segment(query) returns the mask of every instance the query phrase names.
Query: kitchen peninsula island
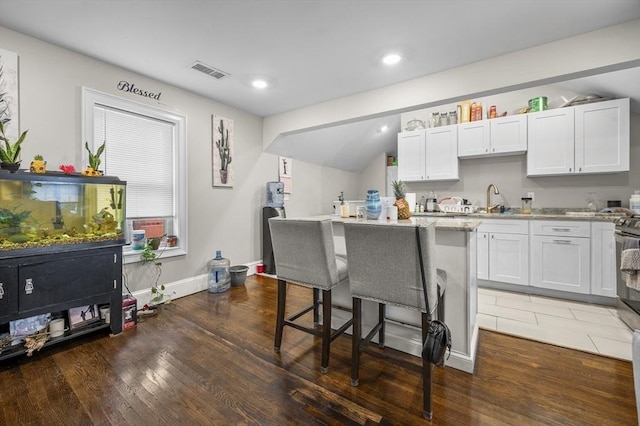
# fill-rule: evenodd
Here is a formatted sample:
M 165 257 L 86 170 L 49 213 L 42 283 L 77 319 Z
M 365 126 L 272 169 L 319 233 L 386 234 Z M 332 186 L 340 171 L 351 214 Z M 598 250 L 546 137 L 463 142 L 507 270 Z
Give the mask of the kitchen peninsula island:
M 446 365 L 473 374 L 477 347 L 478 327 L 476 322 L 477 306 L 476 261 L 476 229 L 482 221 L 477 219 L 414 217 L 408 220 L 393 221 L 393 223 L 411 223 L 430 224 L 435 227 L 436 241 L 436 263 L 438 278 L 445 286 L 445 321 L 452 333 L 452 345 L 451 356 L 446 360 Z M 417 356 L 421 356 L 421 317 L 420 312 L 387 305 L 386 346 Z M 332 217 L 335 248 L 337 254 L 346 254 L 346 249 L 343 223 L 357 219 Z M 363 299 L 363 335 L 367 335 L 377 321 L 377 304 Z M 345 287 L 336 287 L 332 293 L 332 300 L 334 304 L 350 308 L 352 304 L 349 289 Z M 332 327 L 337 328 L 349 317 L 349 313 L 333 309 Z M 380 220 L 383 224 L 387 220 Z

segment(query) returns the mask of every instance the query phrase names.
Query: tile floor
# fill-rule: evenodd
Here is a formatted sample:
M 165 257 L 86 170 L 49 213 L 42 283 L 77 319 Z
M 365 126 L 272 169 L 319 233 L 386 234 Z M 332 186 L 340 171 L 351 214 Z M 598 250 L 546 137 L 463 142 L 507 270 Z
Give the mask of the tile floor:
M 480 328 L 523 337 L 560 346 L 624 360 L 631 360 L 631 347 L 632 331 L 617 317 L 615 307 L 590 304 L 484 288 L 478 288 L 478 313 L 477 320 Z

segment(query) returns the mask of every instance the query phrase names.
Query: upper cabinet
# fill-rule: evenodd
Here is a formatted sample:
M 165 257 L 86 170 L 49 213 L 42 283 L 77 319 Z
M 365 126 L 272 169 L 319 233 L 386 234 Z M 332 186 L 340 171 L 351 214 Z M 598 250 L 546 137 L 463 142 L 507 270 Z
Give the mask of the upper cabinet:
M 526 115 L 514 115 L 487 120 L 483 120 L 460 124 L 458 131 L 458 154 L 460 158 L 469 158 L 486 156 L 509 155 L 521 154 L 527 151 L 527 119 Z
M 459 176 L 458 171 L 458 151 L 457 146 L 458 126 L 452 125 L 402 133 L 398 134 L 398 179 L 405 181 L 457 180 Z
M 528 176 L 559 175 L 589 173 L 611 173 L 629 171 L 629 148 L 630 144 L 629 121 L 630 115 L 629 98 L 582 105 L 574 107 L 550 110 L 528 114 L 528 137 L 527 172 Z

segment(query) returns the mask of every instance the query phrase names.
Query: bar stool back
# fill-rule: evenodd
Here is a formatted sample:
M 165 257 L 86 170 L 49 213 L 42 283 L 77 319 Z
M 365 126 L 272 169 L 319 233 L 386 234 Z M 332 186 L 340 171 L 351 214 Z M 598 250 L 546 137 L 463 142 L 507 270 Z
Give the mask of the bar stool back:
M 440 301 L 436 275 L 435 256 L 435 225 L 392 224 L 365 222 L 351 222 L 344 224 L 351 293 L 353 302 L 352 385 L 357 387 L 359 379 L 359 361 L 361 349 L 378 333 L 378 345 L 384 347 L 384 338 L 385 308 L 386 304 L 421 311 L 422 341 L 424 345 L 429 325 L 429 319 L 435 314 Z M 362 299 L 377 302 L 379 309 L 378 323 L 363 340 L 361 335 L 362 331 Z M 423 359 L 422 371 L 423 379 L 423 416 L 429 420 L 432 416 L 431 379 L 432 364 Z M 417 234 L 420 239 L 423 267 L 427 286 L 429 306 L 427 312 L 422 281 Z
M 330 343 L 352 325 L 352 318 L 336 331 L 331 330 L 331 289 L 337 286 L 349 283 L 346 258 L 335 255 L 331 219 L 307 218 L 301 219 L 273 217 L 269 221 L 278 285 L 276 331 L 275 335 L 274 350 L 280 352 L 284 326 L 289 326 L 322 338 L 321 372 L 325 374 L 328 370 Z M 286 282 L 313 288 L 313 301 L 312 305 L 285 319 L 286 299 Z M 299 318 L 312 310 L 314 327 L 308 327 L 296 322 Z M 319 321 L 319 304 L 322 304 L 322 328 L 315 327 Z M 322 290 L 322 300 L 318 297 Z

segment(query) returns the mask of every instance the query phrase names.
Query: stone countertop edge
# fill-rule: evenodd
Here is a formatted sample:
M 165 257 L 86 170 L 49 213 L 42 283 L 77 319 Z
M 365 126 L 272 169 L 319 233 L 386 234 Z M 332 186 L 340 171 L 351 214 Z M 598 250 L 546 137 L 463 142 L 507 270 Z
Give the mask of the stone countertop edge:
M 335 216 L 324 216 L 331 218 L 332 222 L 337 223 L 355 222 L 373 224 L 382 226 L 391 224 L 406 225 L 413 225 L 417 223 L 423 225 L 435 225 L 436 230 L 456 231 L 471 232 L 482 224 L 482 220 L 476 218 L 472 219 L 469 219 L 457 217 L 430 217 L 426 216 L 418 217 L 413 216 L 409 219 L 393 221 L 389 221 L 385 219 L 369 220 L 359 220 L 355 218 L 346 218 Z
M 574 209 L 570 210 L 566 209 L 542 209 L 539 211 L 533 210 L 532 214 L 523 214 L 519 212 L 495 213 L 470 213 L 466 214 L 458 213 L 445 213 L 441 212 L 429 213 L 413 213 L 413 217 L 456 218 L 499 219 L 514 219 L 537 220 L 552 220 L 575 221 L 615 222 L 619 217 L 625 217 L 625 214 L 609 213 L 593 213 L 585 212 Z

